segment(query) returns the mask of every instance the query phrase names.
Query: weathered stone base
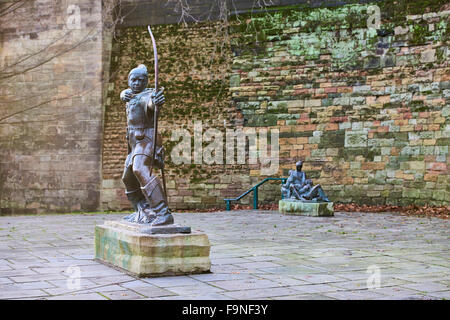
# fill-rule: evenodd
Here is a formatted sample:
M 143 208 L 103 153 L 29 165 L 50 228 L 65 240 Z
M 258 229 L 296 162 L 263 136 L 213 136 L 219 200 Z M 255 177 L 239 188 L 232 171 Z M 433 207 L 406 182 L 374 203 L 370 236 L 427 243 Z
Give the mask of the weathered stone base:
M 95 227 L 95 256 L 96 260 L 115 267 L 138 277 L 155 277 L 171 275 L 181 275 L 203 273 L 209 272 L 211 264 L 209 256 L 210 250 L 209 239 L 205 233 L 197 231 L 189 233 L 179 233 L 169 234 L 161 233 L 155 234 L 141 232 L 149 228 L 147 226 L 121 221 L 107 221 L 103 224 Z
M 124 229 L 140 233 L 149 234 L 162 234 L 191 233 L 191 227 L 181 226 L 177 224 L 173 224 L 160 226 L 150 226 L 146 224 L 133 223 L 126 220 L 119 220 L 115 221 L 105 221 L 105 225 Z
M 296 200 L 289 200 L 285 199 L 279 201 L 279 211 L 284 214 L 289 215 L 315 216 L 334 216 L 333 202 L 304 202 Z

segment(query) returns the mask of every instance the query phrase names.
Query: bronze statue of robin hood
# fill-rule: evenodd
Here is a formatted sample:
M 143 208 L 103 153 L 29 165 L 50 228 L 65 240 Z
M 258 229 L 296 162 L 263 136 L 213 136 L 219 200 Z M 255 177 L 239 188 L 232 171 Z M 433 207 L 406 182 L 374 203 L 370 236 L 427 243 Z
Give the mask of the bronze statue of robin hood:
M 158 57 L 156 43 L 149 25 L 148 29 L 153 45 L 155 69 L 155 81 L 154 88 L 147 88 L 148 82 L 148 75 L 147 68 L 142 64 L 131 70 L 128 76 L 128 82 L 129 88 L 121 92 L 120 97 L 126 103 L 128 155 L 125 162 L 125 167 L 122 179 L 126 188 L 126 194 L 133 207 L 135 212 L 124 218 L 130 222 L 151 224 L 151 226 L 159 226 L 173 224 L 174 220 L 168 205 L 164 174 L 164 151 L 161 137 L 158 133 L 158 120 L 159 108 L 164 104 L 165 100 L 162 89 L 158 91 Z M 154 167 L 161 168 L 163 186 L 158 178 L 152 173 Z
M 156 226 L 173 224 L 174 220 L 168 205 L 166 194 L 160 181 L 152 172 L 155 166 L 162 169 L 164 165 L 164 152 L 160 135 L 155 135 L 155 125 L 157 114 L 154 109 L 163 105 L 165 101 L 163 90 L 158 90 L 147 88 L 148 80 L 147 68 L 143 65 L 139 66 L 131 70 L 128 76 L 128 82 L 129 88 L 121 92 L 120 98 L 126 102 L 128 155 L 126 159 L 124 172 L 122 178 L 126 188 L 126 194 L 136 212 L 124 218 L 131 222 L 146 223 Z

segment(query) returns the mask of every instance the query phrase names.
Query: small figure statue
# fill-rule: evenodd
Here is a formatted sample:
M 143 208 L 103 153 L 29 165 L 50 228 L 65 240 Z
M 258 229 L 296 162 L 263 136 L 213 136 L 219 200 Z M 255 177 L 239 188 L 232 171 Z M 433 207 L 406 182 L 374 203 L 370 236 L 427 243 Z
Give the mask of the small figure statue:
M 292 170 L 289 171 L 289 177 L 284 185 L 281 186 L 281 191 L 284 199 L 292 199 L 301 201 L 314 202 L 330 202 L 322 188 L 319 184 L 313 187 L 313 183 L 311 179 L 306 179 L 305 173 L 301 171 L 303 163 L 301 160 L 296 163 L 296 171 Z
M 304 185 L 306 178 L 305 173 L 301 171 L 302 169 L 303 162 L 299 160 L 296 164 L 296 171 L 292 170 L 289 171 L 289 176 L 285 184 L 281 186 L 281 190 L 282 192 L 283 198 L 287 199 L 292 198 L 293 190 L 295 188 L 300 188 Z
M 173 224 L 174 220 L 167 203 L 166 195 L 158 178 L 152 174 L 152 166 L 163 168 L 164 164 L 163 157 L 164 153 L 160 136 L 155 137 L 154 130 L 154 116 L 153 111 L 156 104 L 158 108 L 166 102 L 162 90 L 157 92 L 153 89 L 147 88 L 148 80 L 147 68 L 142 64 L 130 71 L 128 78 L 129 89 L 123 90 L 120 95 L 121 100 L 126 101 L 128 154 L 122 179 L 126 188 L 126 194 L 133 207 L 135 212 L 125 218 L 128 222 L 147 223 L 156 226 Z M 156 155 L 153 154 L 152 145 L 156 137 Z

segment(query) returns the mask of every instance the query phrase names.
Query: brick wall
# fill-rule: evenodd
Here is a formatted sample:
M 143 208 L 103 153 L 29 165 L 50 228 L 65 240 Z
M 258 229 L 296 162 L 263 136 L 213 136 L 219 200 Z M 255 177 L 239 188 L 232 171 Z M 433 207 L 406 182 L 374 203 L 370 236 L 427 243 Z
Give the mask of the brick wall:
M 233 98 L 245 116 L 245 124 L 251 126 L 271 126 L 280 128 L 280 156 L 283 164 L 279 174 L 286 176 L 296 158 L 306 161 L 304 169 L 316 183 L 320 183 L 333 200 L 343 202 L 352 201 L 363 204 L 425 204 L 440 205 L 449 203 L 448 177 L 449 111 L 450 83 L 448 37 L 448 5 L 436 2 L 434 8 L 427 9 L 423 2 L 409 2 L 395 4 L 391 2 L 380 3 L 382 18 L 379 32 L 367 28 L 367 5 L 352 5 L 329 9 L 290 10 L 253 18 L 235 27 L 235 32 L 242 33 L 235 41 L 235 55 L 232 68 L 235 85 L 230 88 Z
M 93 0 L 61 1 L 21 1 L 16 4 L 8 2 L 2 4 L 2 14 L 0 18 L 1 39 L 0 114 L 0 213 L 38 213 L 43 212 L 90 211 L 98 209 L 101 165 L 102 109 L 101 89 L 102 83 L 102 13 L 101 2 Z M 80 12 L 79 29 L 75 15 Z
M 168 193 L 172 208 L 198 208 L 222 205 L 224 197 L 235 195 L 236 190 L 241 190 L 251 183 L 248 166 L 202 165 L 193 163 L 174 165 L 170 155 L 171 150 L 179 142 L 171 140 L 172 131 L 176 129 L 187 129 L 193 137 L 194 121 L 202 121 L 203 129 L 214 128 L 224 131 L 228 128 L 242 127 L 242 117 L 232 102 L 228 88 L 228 75 L 231 70 L 231 57 L 229 45 L 222 46 L 221 37 L 213 36 L 220 32 L 216 23 L 207 23 L 191 28 L 184 28 L 179 25 L 160 25 L 151 27 L 158 44 L 160 85 L 167 88 L 166 95 L 167 102 L 164 106 L 159 119 L 159 131 L 163 135 L 166 152 L 166 169 Z M 153 56 L 151 40 L 145 27 L 130 27 L 119 31 L 118 40 L 113 46 L 111 73 L 115 75 L 108 87 L 104 129 L 102 209 L 120 209 L 129 208 L 121 178 L 124 162 L 127 154 L 126 139 L 126 122 L 125 105 L 119 98 L 120 91 L 126 88 L 128 72 L 140 63 L 145 63 L 151 76 L 149 86 L 153 86 Z
M 280 169 L 275 176 L 285 176 L 299 158 L 306 161 L 305 171 L 317 183 L 321 183 L 332 199 L 339 202 L 448 205 L 448 116 L 449 112 L 448 5 L 443 1 L 378 1 L 382 20 L 379 34 L 367 28 L 367 5 L 343 5 L 351 1 L 306 1 L 274 0 L 267 13 L 244 15 L 252 0 L 235 1 L 240 20 L 233 20 L 227 34 L 220 31 L 221 23 L 193 24 L 186 29 L 173 24 L 177 14 L 161 14 L 174 9 L 153 0 L 123 1 L 123 9 L 128 15 L 115 38 L 102 26 L 102 8 L 98 0 L 25 1 L 11 12 L 0 17 L 0 183 L 0 213 L 24 213 L 129 208 L 120 178 L 126 152 L 124 107 L 117 97 L 125 87 L 127 72 L 139 63 L 146 63 L 152 73 L 152 49 L 145 25 L 164 23 L 152 27 L 159 44 L 161 85 L 166 87 L 167 102 L 160 123 L 167 151 L 167 173 L 170 202 L 174 208 L 199 208 L 224 206 L 223 198 L 235 196 L 262 179 L 258 165 L 222 165 L 174 164 L 169 154 L 176 143 L 169 138 L 175 128 L 186 128 L 193 137 L 193 122 L 201 120 L 204 129 L 275 128 L 280 130 Z M 273 183 L 260 190 L 261 202 L 273 202 L 279 198 L 279 184 Z M 67 29 L 69 5 L 79 6 L 81 29 Z M 202 15 L 202 8 L 211 2 L 195 1 L 196 13 Z M 288 8 L 293 3 L 306 4 Z
M 183 126 L 193 135 L 193 120 L 200 120 L 222 131 L 238 127 L 280 129 L 280 169 L 275 176 L 285 177 L 298 159 L 305 160 L 304 170 L 316 183 L 320 183 L 333 201 L 375 204 L 448 204 L 448 123 L 450 78 L 448 64 L 448 13 L 444 1 L 428 4 L 418 1 L 397 3 L 380 1 L 381 25 L 378 30 L 367 28 L 368 6 L 358 4 L 324 8 L 312 8 L 308 6 L 288 7 L 262 14 L 240 15 L 239 21 L 234 20 L 230 29 L 230 39 L 216 33 L 219 24 L 195 24 L 186 29 L 175 25 L 153 26 L 160 51 L 160 72 L 163 85 L 167 88 L 167 103 L 161 117 L 161 124 L 168 155 L 174 144 L 170 140 L 170 131 Z M 135 26 L 121 29 L 120 42 L 114 44 L 112 69 L 119 75 L 110 83 L 105 122 L 105 141 L 103 155 L 103 176 L 102 205 L 104 209 L 128 208 L 120 177 L 126 153 L 124 105 L 118 99 L 119 92 L 126 87 L 126 75 L 130 69 L 140 63 L 146 63 L 150 71 L 153 63 L 150 39 L 144 27 Z M 224 206 L 223 198 L 236 196 L 263 178 L 257 165 L 174 165 L 168 156 L 168 186 L 171 205 L 176 208 Z M 259 191 L 262 202 L 273 202 L 279 198 L 279 184 L 272 184 Z M 219 44 L 226 44 L 210 64 L 211 51 Z M 224 84 L 228 91 L 216 98 L 213 88 Z M 216 79 L 210 75 L 225 75 Z

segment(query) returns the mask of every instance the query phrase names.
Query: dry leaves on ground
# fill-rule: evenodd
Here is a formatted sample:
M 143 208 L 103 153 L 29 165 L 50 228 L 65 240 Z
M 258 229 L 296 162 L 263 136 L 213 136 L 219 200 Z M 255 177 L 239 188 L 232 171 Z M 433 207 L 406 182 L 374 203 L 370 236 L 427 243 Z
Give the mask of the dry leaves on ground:
M 352 203 L 334 203 L 334 211 L 355 212 L 372 212 L 370 213 L 391 212 L 398 213 L 402 215 L 426 217 L 435 217 L 445 219 L 450 219 L 450 206 L 427 206 L 429 205 L 421 206 L 413 205 L 405 206 L 383 205 L 360 205 Z M 225 209 L 213 207 L 214 208 L 208 208 L 184 210 L 177 210 L 177 212 L 211 212 L 222 211 Z M 273 203 L 271 204 L 262 204 L 258 206 L 258 210 L 278 210 L 278 203 Z M 235 204 L 231 206 L 231 210 L 254 210 L 252 205 Z
M 405 206 L 383 205 L 359 205 L 352 203 L 347 204 L 341 203 L 335 203 L 334 206 L 335 211 L 358 212 L 394 212 L 398 213 L 402 215 L 417 216 L 428 217 L 436 217 L 444 219 L 450 219 L 450 206 L 427 206 L 429 205 L 421 206 L 413 205 Z

